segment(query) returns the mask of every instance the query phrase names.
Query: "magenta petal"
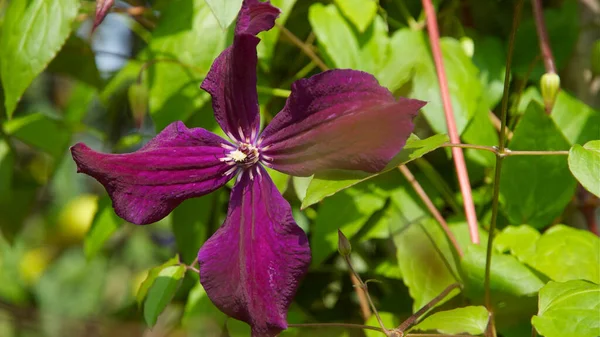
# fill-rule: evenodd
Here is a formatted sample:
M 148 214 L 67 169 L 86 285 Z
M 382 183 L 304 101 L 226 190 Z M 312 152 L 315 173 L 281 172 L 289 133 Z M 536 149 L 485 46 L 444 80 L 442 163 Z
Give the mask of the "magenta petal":
M 401 98 L 397 101 L 387 89 L 379 85 L 376 79 L 368 73 L 352 70 L 331 70 L 297 82 L 292 85 L 292 92 L 285 106 L 267 127 L 259 140 L 263 157 L 272 168 L 295 176 L 308 176 L 320 171 L 335 169 L 360 170 L 370 172 L 380 171 L 401 150 L 414 127 L 412 121 L 418 110 L 427 103 L 417 100 Z
M 243 142 L 253 142 L 256 138 L 260 125 L 259 109 L 256 85 L 257 54 L 256 49 L 259 40 L 256 36 L 259 32 L 271 29 L 275 20 L 279 14 L 279 10 L 268 3 L 263 3 L 256 0 L 245 0 L 238 18 L 233 44 L 220 54 L 213 64 L 208 74 L 202 83 L 201 88 L 211 94 L 214 113 L 217 120 L 224 131 L 233 139 Z
M 227 218 L 223 225 L 203 246 L 199 252 L 198 258 L 200 265 L 200 280 L 209 297 L 218 308 L 229 316 L 246 322 L 252 327 L 252 337 L 272 337 L 287 328 L 286 316 L 288 308 L 297 289 L 299 281 L 304 275 L 310 263 L 310 251 L 305 233 L 296 224 L 292 216 L 291 207 L 278 191 L 265 170 L 261 167 L 251 168 L 252 178 L 249 171 L 244 172 L 232 191 Z
M 113 206 L 117 214 L 126 220 L 136 224 L 146 224 L 158 221 L 167 215 L 185 199 L 206 194 L 224 185 L 236 172 L 230 171 L 233 167 L 220 160 L 230 151 L 222 146 L 231 146 L 223 139 L 203 129 L 189 129 L 181 122 L 174 122 L 168 126 L 145 146 L 136 152 L 125 154 L 106 154 L 93 151 L 84 144 L 78 143 L 71 148 L 72 155 L 78 167 L 78 171 L 94 177 L 106 188 L 113 202 Z

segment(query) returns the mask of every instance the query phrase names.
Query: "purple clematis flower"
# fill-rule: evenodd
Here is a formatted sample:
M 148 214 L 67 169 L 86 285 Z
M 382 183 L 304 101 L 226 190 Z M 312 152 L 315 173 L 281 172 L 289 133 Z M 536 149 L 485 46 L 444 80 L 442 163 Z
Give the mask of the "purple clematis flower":
M 117 215 L 135 224 L 146 224 L 158 221 L 167 215 L 185 199 L 204 195 L 219 188 L 237 175 L 237 180 L 232 190 L 227 217 L 223 225 L 199 250 L 200 281 L 213 303 L 228 316 L 247 322 L 251 327 L 253 336 L 274 336 L 287 327 L 287 311 L 298 286 L 310 263 L 310 252 L 306 235 L 295 223 L 290 206 L 275 187 L 264 166 L 292 175 L 305 176 L 331 169 L 359 170 L 370 172 L 380 171 L 401 150 L 413 128 L 412 120 L 425 102 L 402 98 L 398 100 L 371 75 L 355 70 L 331 70 L 294 83 L 286 105 L 263 131 L 259 132 L 259 109 L 256 86 L 256 78 L 258 33 L 272 28 L 280 10 L 269 4 L 255 0 L 245 0 L 238 18 L 233 44 L 216 59 L 201 87 L 211 94 L 216 120 L 232 141 L 226 140 L 201 128 L 188 129 L 182 122 L 172 123 L 141 149 L 129 154 L 100 154 L 80 143 L 71 148 L 79 172 L 90 175 L 103 184 L 110 196 Z

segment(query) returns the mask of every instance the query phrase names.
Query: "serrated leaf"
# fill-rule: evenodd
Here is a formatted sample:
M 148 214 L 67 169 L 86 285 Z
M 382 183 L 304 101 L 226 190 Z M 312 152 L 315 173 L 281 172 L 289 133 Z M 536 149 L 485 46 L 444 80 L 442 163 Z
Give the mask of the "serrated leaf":
M 241 8 L 243 0 L 205 0 L 207 4 L 218 21 L 222 29 L 227 29 L 231 24 L 236 17 Z
M 575 280 L 562 283 L 551 281 L 540 290 L 539 297 L 539 313 L 532 318 L 532 323 L 540 335 L 547 337 L 595 337 L 600 336 L 600 320 L 598 319 L 600 310 L 600 285 L 585 281 L 579 280 Z
M 397 259 L 404 282 L 409 289 L 410 295 L 413 299 L 413 311 L 417 311 L 452 284 L 460 282 L 455 257 L 442 229 L 434 220 L 409 225 L 393 237 L 397 252 Z M 446 297 L 446 301 L 455 295 L 460 291 L 454 290 Z
M 325 198 L 334 194 L 344 189 L 393 169 L 400 165 L 405 164 L 430 152 L 438 148 L 449 140 L 446 135 L 439 134 L 422 140 L 413 135 L 408 139 L 405 146 L 400 153 L 393 158 L 383 171 L 373 174 L 360 171 L 344 171 L 340 170 L 317 174 L 312 179 L 307 190 L 306 195 L 302 202 L 302 208 L 305 208 L 320 201 Z
M 186 271 L 185 266 L 179 265 L 177 266 L 170 266 L 163 269 L 159 272 L 148 292 L 144 305 L 144 318 L 147 325 L 151 327 L 155 324 L 158 317 L 170 302 L 178 288 L 181 280 L 184 276 Z
M 66 150 L 71 137 L 71 133 L 61 121 L 49 117 L 40 113 L 35 113 L 4 122 L 4 129 L 6 133 L 38 149 L 46 152 L 56 159 L 60 157 Z
M 136 295 L 136 299 L 138 306 L 142 304 L 147 295 L 148 291 L 161 271 L 166 268 L 175 265 L 179 263 L 179 258 L 176 256 L 159 266 L 150 269 L 145 279 L 140 286 L 138 291 Z
M 597 140 L 588 142 L 583 146 L 576 144 L 570 149 L 569 153 L 568 162 L 569 168 L 577 180 L 589 191 L 598 197 L 600 197 L 600 140 Z
M 437 331 L 444 334 L 454 334 L 467 333 L 471 335 L 479 335 L 484 333 L 487 327 L 489 319 L 489 314 L 486 308 L 482 306 L 468 306 L 449 310 L 436 312 L 422 321 L 410 330 L 433 331 Z
M 98 209 L 95 215 L 90 228 L 84 240 L 84 251 L 87 258 L 90 259 L 94 257 L 103 247 L 105 243 L 124 221 L 116 215 L 112 207 L 112 202 L 108 196 L 104 196 L 98 200 Z
M 377 0 L 334 0 L 335 3 L 342 12 L 355 26 L 359 32 L 364 32 L 375 17 L 376 16 L 378 7 Z
M 563 156 L 510 156 L 505 158 L 501 173 L 500 200 L 504 210 L 511 222 L 515 224 L 528 224 L 536 228 L 542 228 L 550 225 L 555 218 L 560 215 L 573 196 L 575 190 L 576 182 L 568 170 L 567 159 Z M 536 103 L 530 103 L 525 113 L 514 131 L 512 140 L 509 145 L 509 150 L 567 150 L 570 146 L 549 116 L 545 114 L 542 107 Z
M 56 55 L 65 42 L 71 31 L 71 25 L 78 12 L 80 1 L 74 0 L 31 0 L 29 1 L 11 1 L 4 17 L 5 17 L 0 38 L 0 74 L 4 91 L 6 112 L 7 116 L 11 118 L 18 102 L 23 94 L 34 78 L 38 76 Z

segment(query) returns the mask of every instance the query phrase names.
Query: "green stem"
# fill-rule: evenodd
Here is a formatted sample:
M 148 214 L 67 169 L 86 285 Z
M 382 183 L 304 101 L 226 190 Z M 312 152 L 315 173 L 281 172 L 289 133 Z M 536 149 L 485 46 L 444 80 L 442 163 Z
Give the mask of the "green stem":
M 494 178 L 492 206 L 492 211 L 486 255 L 485 276 L 484 282 L 485 296 L 485 303 L 486 307 L 490 313 L 490 323 L 493 335 L 495 335 L 495 322 L 491 300 L 490 283 L 490 275 L 492 256 L 492 252 L 494 233 L 496 228 L 499 205 L 499 192 L 502 164 L 504 156 L 496 154 L 496 164 Z M 506 128 L 508 104 L 510 77 L 510 70 L 514 48 L 516 34 L 520 19 L 523 5 L 523 0 L 518 0 L 515 7 L 507 56 L 504 83 L 504 88 L 502 101 L 501 120 L 501 128 L 499 138 L 499 145 L 498 149 L 499 153 L 505 153 L 506 133 Z
M 495 154 L 500 157 L 517 156 L 534 156 L 557 155 L 568 155 L 569 151 L 565 150 L 545 151 L 531 151 L 511 150 L 507 148 L 502 149 L 502 151 L 499 147 L 491 146 L 478 145 L 468 144 L 460 144 L 446 143 L 441 146 L 444 147 L 456 147 L 468 149 L 481 150 L 491 152 Z

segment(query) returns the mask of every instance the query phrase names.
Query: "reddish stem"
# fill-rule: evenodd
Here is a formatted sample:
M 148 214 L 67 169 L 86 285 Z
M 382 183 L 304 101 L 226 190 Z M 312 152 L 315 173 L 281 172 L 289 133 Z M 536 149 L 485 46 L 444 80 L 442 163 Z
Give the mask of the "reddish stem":
M 444 65 L 439 40 L 440 39 L 435 10 L 431 0 L 421 0 L 426 14 L 427 27 L 439 84 L 440 88 L 449 137 L 451 142 L 456 144 L 460 143 L 459 135 L 457 129 L 450 97 Z M 452 152 L 459 183 L 464 202 L 464 208 L 469 229 L 471 242 L 478 244 L 480 241 L 479 236 L 477 219 L 472 196 L 470 183 L 463 153 L 462 149 L 458 148 L 452 148 Z
M 544 62 L 545 68 L 547 73 L 556 73 L 556 69 L 554 60 L 550 45 L 548 36 L 544 20 L 541 0 L 532 0 L 533 13 L 535 21 L 537 33 L 538 35 L 540 48 Z

